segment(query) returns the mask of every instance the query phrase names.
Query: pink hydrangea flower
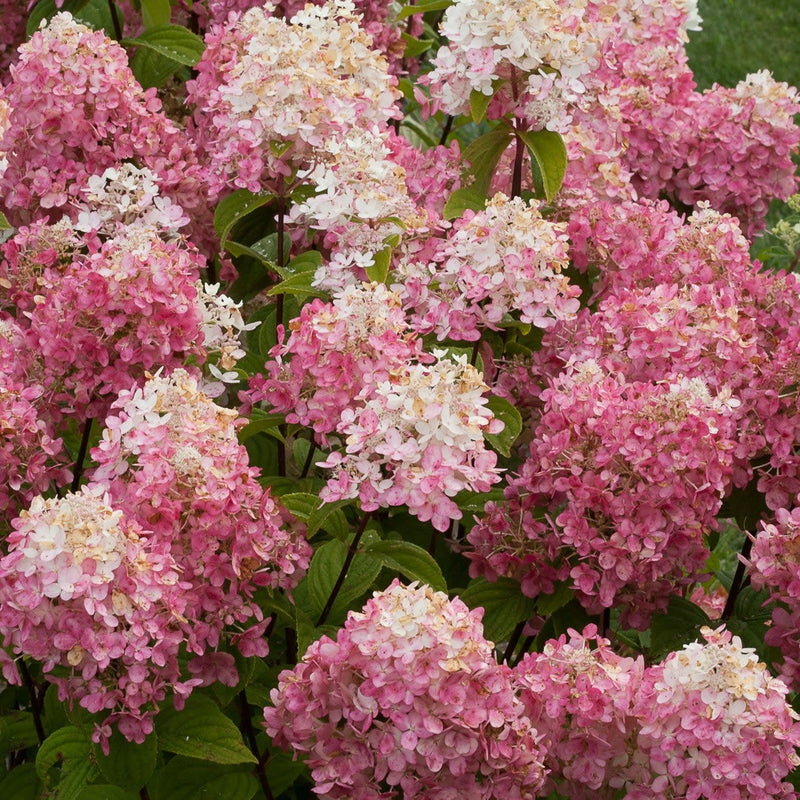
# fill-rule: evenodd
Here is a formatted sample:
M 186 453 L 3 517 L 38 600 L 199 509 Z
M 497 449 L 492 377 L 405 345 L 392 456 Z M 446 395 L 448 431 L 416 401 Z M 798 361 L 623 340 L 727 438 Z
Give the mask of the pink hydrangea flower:
M 511 669 L 494 661 L 491 644 L 483 638 L 480 610 L 471 611 L 459 600 L 414 583 L 407 587 L 395 580 L 387 590 L 376 593 L 360 613 L 351 612 L 335 642 L 325 636 L 310 646 L 302 661 L 293 669 L 282 672 L 265 713 L 267 732 L 278 745 L 305 753 L 319 795 L 326 798 L 389 798 L 397 796 L 443 800 L 457 796 L 471 799 L 508 798 L 519 800 L 536 797 L 544 779 L 538 738 L 513 690 Z

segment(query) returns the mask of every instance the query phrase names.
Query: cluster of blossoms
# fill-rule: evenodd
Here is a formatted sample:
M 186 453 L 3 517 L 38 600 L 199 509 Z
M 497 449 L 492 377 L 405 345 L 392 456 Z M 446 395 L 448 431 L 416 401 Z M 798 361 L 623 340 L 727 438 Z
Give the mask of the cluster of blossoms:
M 521 579 L 523 592 L 535 595 L 568 576 L 582 604 L 593 614 L 620 602 L 627 603 L 622 617 L 634 626 L 645 628 L 652 610 L 665 608 L 668 597 L 675 588 L 694 584 L 702 574 L 708 553 L 702 537 L 714 524 L 724 491 L 731 479 L 734 426 L 730 414 L 739 402 L 724 391 L 713 397 L 702 380 L 685 378 L 663 383 L 627 382 L 622 376 L 604 371 L 596 361 L 575 364 L 541 394 L 545 406 L 531 444 L 530 456 L 509 484 L 509 509 L 499 514 L 493 509 L 469 534 L 474 573 L 487 570 L 490 575 L 507 574 Z M 528 518 L 533 505 L 546 510 L 545 521 Z M 509 517 L 519 518 L 518 525 L 509 525 Z
M 690 206 L 707 199 L 719 210 L 736 214 L 749 234 L 760 231 L 770 198 L 788 198 L 796 185 L 791 154 L 800 142 L 800 132 L 792 120 L 800 108 L 796 91 L 763 72 L 749 76 L 732 90 L 717 86 L 698 94 L 685 51 L 686 30 L 692 23 L 693 11 L 686 2 L 652 3 L 633 0 L 615 6 L 615 17 L 607 17 L 601 3 L 588 5 L 588 16 L 600 15 L 610 28 L 597 66 L 586 79 L 589 90 L 575 107 L 575 123 L 567 135 L 572 158 L 567 184 L 581 196 L 593 185 L 598 195 L 636 197 L 664 197 Z M 597 181 L 598 168 L 605 179 Z
M 239 18 L 233 16 L 226 26 L 212 29 L 206 38 L 206 50 L 197 67 L 198 78 L 188 84 L 189 100 L 197 106 L 193 134 L 210 162 L 212 191 L 217 195 L 227 186 L 236 186 L 258 191 L 292 176 L 298 167 L 313 163 L 316 152 L 354 128 L 374 130 L 396 115 L 394 105 L 399 96 L 383 56 L 371 48 L 371 40 L 360 25 L 350 0 L 331 0 L 322 6 L 307 6 L 288 22 L 271 15 L 272 5 L 251 9 Z
M 335 642 L 325 637 L 312 644 L 296 668 L 282 672 L 265 713 L 267 731 L 277 744 L 306 754 L 317 793 L 325 797 L 392 798 L 401 789 L 405 797 L 533 798 L 553 789 L 573 799 L 615 795 L 626 800 L 654 800 L 661 797 L 792 798 L 795 792 L 782 780 L 799 761 L 794 749 L 800 742 L 800 724 L 786 701 L 787 687 L 781 680 L 772 678 L 750 649 L 724 629 L 701 631 L 706 642 L 689 644 L 654 667 L 616 654 L 593 625 L 545 643 L 542 653 L 528 655 L 513 669 L 496 663 L 479 621 L 480 613 L 438 592 L 396 582 L 373 597 L 359 614 L 351 611 Z
M 289 324 L 290 335 L 287 341 L 270 350 L 271 360 L 265 364 L 265 374 L 252 377 L 250 398 L 254 402 L 266 400 L 276 412 L 286 413 L 288 422 L 312 427 L 320 442 L 327 442 L 326 435 L 336 430 L 346 409 L 359 406 L 361 393 L 370 393 L 378 382 L 388 380 L 390 374 L 415 359 L 426 359 L 419 339 L 412 333 L 402 308 L 400 296 L 383 285 L 374 283 L 349 286 L 334 294 L 334 300 L 328 304 L 317 298 L 304 306 L 299 316 Z
M 480 610 L 470 611 L 464 603 L 423 586 L 404 586 L 396 581 L 386 590 L 375 594 L 360 613 L 350 613 L 335 642 L 325 636 L 312 645 L 296 668 L 282 672 L 272 696 L 273 707 L 265 708 L 267 732 L 279 746 L 290 746 L 306 755 L 317 793 L 329 798 L 356 797 L 365 800 L 396 797 L 399 789 L 404 797 L 443 800 L 457 796 L 477 800 L 496 798 L 520 800 L 536 797 L 543 781 L 542 754 L 536 736 L 513 689 L 511 669 L 495 662 L 491 643 L 484 638 Z
M 142 226 L 118 227 L 114 236 L 101 243 L 94 234 L 80 235 L 66 218 L 53 226 L 40 222 L 23 229 L 2 248 L 5 258 L 0 267 L 9 300 L 18 310 L 18 321 L 25 330 L 25 346 L 41 360 L 44 384 L 54 403 L 70 413 L 103 414 L 113 396 L 149 369 L 180 364 L 189 354 L 205 357 L 199 339 L 202 316 L 195 285 L 204 262 L 199 252 L 182 240 L 164 242 L 159 229 Z
M 523 322 L 547 329 L 558 319 L 571 319 L 579 309 L 579 288 L 570 285 L 562 271 L 568 264 L 567 243 L 563 225 L 543 218 L 539 207 L 498 194 L 488 202 L 485 210 L 477 212 L 468 211 L 457 221 L 447 239 L 432 239 L 420 250 L 410 245 L 393 269 L 393 277 L 401 282 L 395 288 L 402 293 L 405 305 L 411 309 L 411 324 L 421 334 L 435 332 L 439 339 L 451 338 L 472 341 L 480 339 L 483 328 L 500 329 L 513 313 Z
M 14 530 L 7 538 L 8 554 L 0 560 L 0 629 L 6 644 L 15 654 L 24 653 L 40 661 L 47 676 L 58 685 L 60 699 L 78 699 L 91 712 L 109 712 L 108 722 L 116 720 L 123 735 L 140 742 L 153 727 L 147 713 L 172 689 L 180 696 L 190 692 L 192 684 L 181 681 L 177 656 L 185 621 L 183 614 L 187 588 L 166 542 L 156 540 L 109 499 L 101 487 L 85 487 L 81 492 L 50 500 L 34 499 L 31 508 L 14 521 Z M 20 682 L 14 668 L 5 667 L 7 679 Z
M 588 21 L 586 14 L 587 0 L 526 0 L 478 2 L 474 0 L 456 0 L 447 10 L 439 26 L 448 43 L 440 49 L 433 60 L 434 69 L 427 77 L 435 107 L 454 115 L 470 112 L 470 96 L 475 92 L 493 97 L 488 110 L 489 119 L 498 118 L 510 112 L 534 128 L 567 131 L 571 118 L 569 109 L 587 89 L 584 80 L 597 61 L 607 29 L 597 20 Z
M 596 626 L 590 624 L 581 634 L 571 629 L 568 634 L 547 642 L 540 653 L 528 654 L 515 668 L 515 677 L 526 712 L 541 737 L 540 744 L 545 753 L 545 767 L 549 770 L 546 789 L 556 788 L 560 796 L 578 800 L 601 796 L 604 789 L 609 786 L 619 789 L 623 784 L 623 776 L 631 761 L 636 727 L 631 711 L 644 671 L 644 659 L 624 658 L 614 652 L 609 641 L 598 635 Z
M 8 162 L 0 181 L 5 212 L 13 224 L 24 224 L 43 217 L 71 213 L 90 177 L 128 161 L 158 176 L 160 192 L 187 211 L 196 224 L 190 229 L 201 245 L 208 245 L 209 211 L 200 165 L 186 136 L 164 116 L 154 89 L 144 91 L 133 76 L 124 49 L 100 31 L 93 31 L 65 12 L 57 14 L 22 47 L 2 93 L 10 108 L 0 147 Z
M 786 702 L 787 687 L 780 679 L 772 678 L 751 648 L 743 648 L 740 640 L 723 629 L 702 629 L 706 643 L 695 642 L 668 656 L 663 663 L 646 669 L 632 708 L 639 726 L 637 742 L 638 761 L 648 766 L 649 775 L 642 780 L 634 771 L 627 781 L 627 800 L 654 800 L 665 797 L 724 797 L 760 800 L 796 797 L 794 788 L 781 780 L 800 763 L 796 750 L 800 742 L 800 729 L 796 714 Z
M 781 674 L 793 689 L 800 687 L 800 510 L 779 508 L 775 514 L 776 524 L 764 524 L 755 537 L 749 561 L 749 572 L 754 589 L 769 589 L 770 600 L 777 603 L 772 609 L 772 624 L 766 634 L 765 642 L 781 649 L 784 661 L 781 667 Z
M 338 288 L 352 281 L 353 267 L 368 267 L 373 263 L 375 255 L 387 246 L 387 242 L 406 234 L 408 230 L 424 229 L 428 223 L 428 214 L 419 209 L 408 194 L 404 169 L 390 157 L 386 134 L 378 134 L 372 131 L 354 129 L 320 146 L 315 153 L 316 162 L 313 168 L 301 172 L 298 177 L 316 189 L 316 193 L 293 207 L 289 217 L 296 226 L 325 232 L 324 244 L 332 249 L 331 261 L 319 270 L 315 283 L 326 288 Z
M 252 596 L 257 586 L 288 589 L 296 585 L 308 566 L 311 552 L 302 527 L 260 486 L 243 447 L 237 443 L 238 412 L 215 406 L 188 372 L 177 369 L 168 377 L 151 377 L 142 387 L 122 392 L 111 408 L 101 442 L 92 454 L 97 465 L 83 490 L 54 501 L 35 498 L 30 509 L 14 521 L 7 556 L 0 561 L 0 632 L 15 655 L 24 654 L 40 660 L 49 679 L 58 684 L 61 699 L 77 700 L 92 712 L 110 712 L 96 736 L 106 736 L 113 721 L 127 738 L 140 741 L 152 730 L 152 714 L 171 688 L 178 704 L 197 686 L 220 679 L 234 686 L 238 678 L 231 653 L 217 652 L 227 637 L 246 656 L 265 656 L 268 648 L 263 634 L 267 621 Z M 179 657 L 184 647 L 189 654 L 189 679 L 182 673 Z
M 466 355 L 448 359 L 444 351 L 433 351 L 437 360 L 432 364 L 410 364 L 392 371 L 387 380 L 378 382 L 364 399 L 362 408 L 344 410 L 337 430 L 345 440 L 345 452 L 334 451 L 319 466 L 335 470 L 320 496 L 327 502 L 357 497 L 364 511 L 374 511 L 381 507 L 406 506 L 411 513 L 441 531 L 447 530 L 452 520 L 461 518 L 462 513 L 452 498 L 462 490 L 485 491 L 500 480 L 496 453 L 485 448 L 485 433 L 499 433 L 504 425 L 487 406 L 488 400 L 484 395 L 488 390 L 480 372 L 468 363 Z

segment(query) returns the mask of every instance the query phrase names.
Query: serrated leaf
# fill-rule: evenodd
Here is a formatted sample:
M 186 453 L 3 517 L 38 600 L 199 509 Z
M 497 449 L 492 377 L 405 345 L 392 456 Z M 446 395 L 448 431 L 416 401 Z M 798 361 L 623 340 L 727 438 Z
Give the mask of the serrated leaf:
M 516 625 L 531 618 L 535 612 L 534 600 L 522 594 L 519 582 L 503 577 L 494 582 L 490 582 L 481 577 L 470 582 L 469 586 L 460 595 L 461 600 L 471 608 L 483 607 L 484 611 L 483 625 L 487 638 L 495 642 L 506 641 Z
M 123 39 L 120 43 L 126 46 L 145 48 L 181 64 L 192 67 L 198 63 L 203 54 L 205 47 L 203 40 L 183 26 L 170 24 L 166 24 L 147 29 L 135 39 Z
M 493 413 L 495 417 L 503 422 L 505 427 L 498 434 L 485 433 L 484 438 L 496 451 L 506 457 L 511 456 L 511 448 L 522 431 L 522 418 L 518 410 L 506 399 L 493 395 L 489 399 L 487 406 Z
M 477 212 L 485 208 L 486 200 L 485 195 L 472 188 L 460 188 L 451 193 L 444 206 L 443 215 L 445 219 L 450 220 L 462 217 L 466 210 L 471 210 Z
M 486 94 L 474 88 L 471 92 L 469 100 L 471 118 L 476 125 L 484 120 L 489 105 L 495 93 Z
M 38 777 L 46 785 L 55 785 L 54 800 L 76 800 L 85 786 L 97 775 L 97 767 L 90 761 L 91 743 L 84 730 L 73 726 L 66 726 L 59 729 L 45 739 L 37 754 L 35 764 Z M 59 779 L 53 783 L 52 769 L 57 769 Z
M 348 549 L 342 541 L 334 539 L 320 546 L 312 557 L 307 576 L 309 598 L 315 614 L 320 614 L 328 601 L 345 561 Z M 357 552 L 349 566 L 345 580 L 337 595 L 333 610 L 341 613 L 348 605 L 367 591 L 379 574 L 382 564 L 380 559 L 362 552 Z
M 149 29 L 160 26 L 169 25 L 171 18 L 171 5 L 169 0 L 141 0 L 141 6 L 142 20 L 146 29 Z
M 567 156 L 565 143 L 560 134 L 546 130 L 538 131 L 516 131 L 516 133 L 523 141 L 538 167 L 540 173 L 542 177 L 545 199 L 550 202 L 562 185 L 567 165 Z
M 0 753 L 26 749 L 37 744 L 39 740 L 31 712 L 7 712 L 4 716 L 0 718 Z
M 238 189 L 218 203 L 214 215 L 214 227 L 223 245 L 228 239 L 231 231 L 235 224 L 255 210 L 267 204 L 275 197 L 273 193 L 265 192 L 253 193 L 246 189 Z M 252 249 L 257 249 L 255 244 Z
M 384 565 L 390 569 L 398 571 L 412 581 L 416 580 L 429 585 L 436 591 L 447 591 L 446 581 L 438 564 L 432 556 L 425 550 L 417 545 L 410 542 L 399 540 L 386 540 L 374 542 L 365 547 L 365 552 L 373 556 L 379 557 Z
M 321 503 L 319 496 L 308 493 L 298 492 L 285 494 L 280 496 L 280 501 L 290 512 L 303 521 L 308 520 L 312 513 L 318 509 Z
M 332 521 L 332 517 L 336 517 L 336 523 L 330 532 L 336 535 L 341 532 L 341 524 L 338 520 L 339 516 L 343 517 L 346 530 L 349 530 L 349 526 L 340 509 L 352 504 L 353 500 L 348 499 L 322 504 L 310 514 L 307 520 L 307 537 L 311 538 L 321 529 L 328 530 L 328 526 Z
M 663 614 L 653 614 L 650 627 L 652 656 L 659 657 L 680 649 L 685 644 L 695 641 L 700 638 L 700 629 L 704 626 L 710 625 L 710 619 L 703 609 L 686 599 L 678 596 L 671 596 L 669 602 L 667 612 Z
M 251 751 L 244 745 L 240 731 L 229 718 L 222 713 L 213 701 L 201 695 L 194 694 L 186 701 L 186 707 L 181 711 L 170 708 L 164 710 L 156 717 L 156 731 L 161 749 L 175 754 L 193 757 L 220 764 L 254 763 L 256 760 Z
M 365 268 L 365 271 L 370 280 L 380 283 L 385 283 L 387 277 L 389 272 L 389 268 L 391 261 L 392 247 L 386 247 L 373 256 L 373 264 Z
M 196 758 L 178 756 L 170 761 L 155 777 L 149 787 L 151 800 L 230 800 L 250 800 L 258 790 L 258 782 L 252 774 L 241 767 L 223 765 L 200 760 Z
M 462 154 L 462 160 L 471 164 L 464 173 L 469 185 L 465 188 L 470 188 L 482 197 L 486 196 L 498 162 L 512 140 L 514 134 L 510 127 L 503 125 L 499 126 L 477 138 L 466 147 Z
M 116 729 L 111 735 L 109 755 L 105 755 L 99 745 L 93 744 L 92 755 L 103 777 L 110 783 L 120 787 L 139 790 L 148 780 L 156 767 L 158 744 L 155 734 L 148 735 L 142 744 L 127 741 Z
M 426 13 L 430 11 L 434 11 L 446 9 L 452 4 L 453 0 L 426 0 L 417 4 L 404 6 L 399 12 L 397 18 L 398 22 L 408 17 L 413 15 Z

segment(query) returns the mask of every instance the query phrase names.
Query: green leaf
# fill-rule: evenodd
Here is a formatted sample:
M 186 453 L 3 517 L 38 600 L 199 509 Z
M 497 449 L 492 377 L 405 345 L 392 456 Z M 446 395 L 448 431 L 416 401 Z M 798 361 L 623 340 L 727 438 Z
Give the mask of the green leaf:
M 450 220 L 462 217 L 466 210 L 471 210 L 477 212 L 485 209 L 486 198 L 484 193 L 477 191 L 473 188 L 461 188 L 452 192 L 445 204 L 443 213 L 445 219 Z
M 308 769 L 302 760 L 298 760 L 296 754 L 292 755 L 278 751 L 270 755 L 265 768 L 268 783 L 272 792 L 275 797 L 279 796 L 292 786 L 301 775 L 308 774 Z
M 0 782 L 0 796 L 5 800 L 40 800 L 42 793 L 42 785 L 33 763 L 25 763 L 11 770 Z
M 405 48 L 404 55 L 411 58 L 417 57 L 426 51 L 435 44 L 435 39 L 418 39 L 404 32 L 401 37 L 405 43 Z
M 274 198 L 274 194 L 267 192 L 253 193 L 246 189 L 238 189 L 218 203 L 214 215 L 214 227 L 223 245 L 227 240 L 234 225 L 253 211 L 267 204 Z M 253 249 L 257 249 L 254 244 Z
M 137 80 L 143 88 L 160 88 L 170 76 L 176 73 L 182 66 L 174 60 L 140 47 L 129 59 L 130 68 Z
M 392 247 L 386 247 L 373 256 L 373 264 L 365 269 L 367 276 L 373 281 L 380 283 L 385 283 L 387 277 L 389 272 L 389 268 L 391 261 Z
M 91 743 L 84 730 L 73 726 L 66 726 L 58 729 L 43 742 L 37 754 L 35 763 L 38 777 L 47 785 L 55 785 L 55 794 L 51 795 L 54 800 L 76 800 L 84 789 L 98 774 L 97 768 L 90 759 Z
M 653 657 L 658 658 L 680 649 L 683 645 L 700 639 L 700 628 L 711 624 L 709 617 L 703 609 L 686 599 L 678 596 L 671 596 L 666 614 L 653 614 L 650 628 L 651 638 L 651 653 Z
M 482 492 L 462 491 L 453 498 L 455 503 L 465 515 L 470 516 L 483 513 L 488 502 L 494 502 L 498 503 L 504 501 L 504 489 L 496 487 L 486 492 Z
M 316 551 L 312 559 L 307 576 L 308 594 L 315 614 L 320 614 L 328 601 L 345 561 L 348 548 L 342 541 L 335 539 L 322 544 Z M 337 611 L 340 615 L 351 603 L 367 591 L 379 574 L 382 564 L 381 559 L 357 551 L 350 565 L 344 582 L 337 596 L 333 609 L 335 617 Z
M 405 6 L 401 9 L 396 18 L 398 22 L 410 16 L 439 10 L 446 9 L 452 4 L 453 0 L 425 0 L 418 4 Z
M 470 111 L 472 120 L 476 125 L 484 120 L 489 105 L 494 95 L 494 91 L 488 95 L 474 88 L 471 92 L 469 101 L 470 105 Z
M 29 748 L 39 743 L 38 737 L 32 715 L 28 712 L 6 712 L 4 716 L 0 717 L 0 754 Z
M 307 520 L 307 537 L 311 538 L 321 529 L 327 530 L 338 538 L 342 538 L 342 523 L 340 519 L 344 519 L 344 525 L 345 537 L 349 531 L 349 525 L 340 509 L 352 504 L 353 500 L 348 499 L 322 504 L 310 514 Z
M 298 274 L 293 275 L 270 289 L 267 293 L 272 296 L 280 294 L 289 294 L 299 297 L 316 297 L 327 298 L 327 293 L 324 291 L 312 286 L 314 275 L 314 271 L 305 271 Z
M 0 230 L 4 231 L 13 229 L 11 225 L 4 214 L 0 211 Z
M 493 395 L 489 399 L 487 406 L 493 413 L 496 418 L 501 420 L 505 426 L 503 430 L 496 434 L 485 433 L 484 438 L 497 452 L 506 457 L 511 457 L 511 448 L 522 431 L 522 418 L 518 410 L 506 399 Z
M 516 131 L 517 135 L 522 139 L 538 167 L 542 177 L 545 199 L 550 202 L 562 185 L 567 165 L 567 155 L 564 141 L 560 134 L 546 130 L 538 131 Z
M 229 718 L 222 713 L 213 701 L 201 695 L 193 694 L 187 701 L 184 709 L 180 712 L 172 708 L 163 709 L 156 719 L 156 731 L 161 749 L 180 755 L 189 756 L 221 764 L 255 763 L 256 760 L 252 753 L 243 743 L 240 731 Z
M 83 788 L 78 796 L 77 800 L 140 800 L 140 796 L 138 792 L 130 789 L 125 789 L 115 785 L 107 784 L 93 784 Z
M 44 717 L 43 721 L 45 730 L 48 735 L 60 728 L 70 724 L 65 703 L 58 699 L 58 688 L 52 684 L 46 689 L 43 708 L 44 713 Z
M 279 500 L 290 512 L 303 521 L 307 521 L 313 512 L 317 510 L 322 502 L 318 495 L 300 492 L 294 492 L 281 495 Z
M 277 429 L 279 425 L 285 423 L 285 415 L 281 414 L 269 413 L 261 412 L 256 415 L 258 409 L 254 409 L 248 424 L 238 432 L 238 441 L 241 444 L 254 435 L 261 432 L 268 432 L 272 429 Z M 285 439 L 281 435 L 280 439 Z
M 41 0 L 33 8 L 28 18 L 26 29 L 26 36 L 30 37 L 34 32 L 38 30 L 43 20 L 49 21 L 54 15 L 60 11 L 69 11 L 74 17 L 87 4 L 88 0 L 65 0 L 59 9 L 56 5 L 55 0 Z
M 181 64 L 192 67 L 198 63 L 203 54 L 205 47 L 203 40 L 183 26 L 170 24 L 166 24 L 147 29 L 135 39 L 123 39 L 120 43 L 126 46 L 147 48 L 158 54 Z
M 249 770 L 245 770 L 240 766 L 228 766 L 200 760 L 196 758 L 179 756 L 169 761 L 167 765 L 157 773 L 148 788 L 151 800 L 221 800 L 250 800 L 258 790 L 258 782 Z
M 438 564 L 435 560 L 427 551 L 415 544 L 401 540 L 380 540 L 372 543 L 365 548 L 365 552 L 372 556 L 376 556 L 380 558 L 384 566 L 401 573 L 406 577 L 429 585 L 436 591 L 447 591 L 446 581 Z
M 109 756 L 105 755 L 98 744 L 92 745 L 92 755 L 103 777 L 110 783 L 120 787 L 138 790 L 146 783 L 155 769 L 158 751 L 158 743 L 155 734 L 148 735 L 143 743 L 139 744 L 127 741 L 116 729 L 111 735 Z
M 512 140 L 514 134 L 512 129 L 505 125 L 500 125 L 492 130 L 476 139 L 466 147 L 462 154 L 462 160 L 471 164 L 465 173 L 469 188 L 483 197 L 487 195 L 497 164 Z
M 141 0 L 141 6 L 142 20 L 146 29 L 151 29 L 156 27 L 168 25 L 171 19 L 171 5 L 169 0 Z
M 569 581 L 556 583 L 554 593 L 545 595 L 541 594 L 536 597 L 536 606 L 538 613 L 544 616 L 549 616 L 568 604 L 574 597 L 574 591 Z
M 492 583 L 481 577 L 470 582 L 466 590 L 460 594 L 460 599 L 471 608 L 483 607 L 485 612 L 483 622 L 486 637 L 495 642 L 506 641 L 516 625 L 531 618 L 535 612 L 534 600 L 523 595 L 518 582 L 507 578 L 501 578 Z

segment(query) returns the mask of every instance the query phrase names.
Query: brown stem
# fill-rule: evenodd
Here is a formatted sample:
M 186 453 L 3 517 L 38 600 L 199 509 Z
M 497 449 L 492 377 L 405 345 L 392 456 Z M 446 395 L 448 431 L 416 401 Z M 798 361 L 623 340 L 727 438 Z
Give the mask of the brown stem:
M 502 662 L 508 663 L 509 660 L 520 638 L 526 624 L 526 621 L 521 621 L 515 627 L 508 642 L 502 658 Z
M 118 10 L 114 1 L 112 0 L 108 0 L 108 3 L 116 40 L 119 41 L 123 38 L 123 30 Z
M 23 659 L 19 660 L 19 670 L 24 685 L 29 694 L 34 725 L 40 744 L 44 742 L 46 735 L 43 727 L 41 715 L 42 710 L 41 699 L 37 688 Z
M 440 139 L 439 144 L 440 146 L 444 146 L 451 131 L 454 119 L 453 115 L 447 115 Z
M 746 585 L 745 576 L 746 566 L 740 558 L 737 567 L 723 611 L 720 619 L 724 621 L 728 620 L 732 616 L 735 606 L 736 600 L 742 588 Z M 743 544 L 741 552 L 741 556 L 744 560 L 749 557 L 752 545 L 751 537 L 747 536 Z
M 515 135 L 516 145 L 515 156 L 512 179 L 512 198 L 516 198 L 521 196 L 522 182 L 522 174 L 524 154 L 524 144 L 522 138 Z
M 346 557 L 336 581 L 326 604 L 316 624 L 318 626 L 322 625 L 327 618 L 334 604 L 336 598 L 345 580 L 349 568 L 355 555 L 357 547 L 364 532 L 368 521 L 371 515 L 370 512 L 366 512 L 362 518 L 359 528 L 350 544 Z
M 71 486 L 71 490 L 73 493 L 78 491 L 83 471 L 86 454 L 88 449 L 88 445 L 91 433 L 91 428 L 93 420 L 91 418 L 87 418 L 84 423 L 83 431 L 78 453 L 75 464 L 75 469 Z
M 267 778 L 265 768 L 265 763 L 258 748 L 255 731 L 253 727 L 245 688 L 239 694 L 240 716 L 242 728 L 247 738 L 248 744 L 253 754 L 257 760 L 254 770 L 258 779 L 265 797 L 268 800 L 273 800 L 273 796 Z
M 313 456 L 316 449 L 316 445 L 313 439 L 313 433 L 312 438 L 310 442 L 310 446 L 300 477 L 301 479 L 306 478 L 313 462 Z

